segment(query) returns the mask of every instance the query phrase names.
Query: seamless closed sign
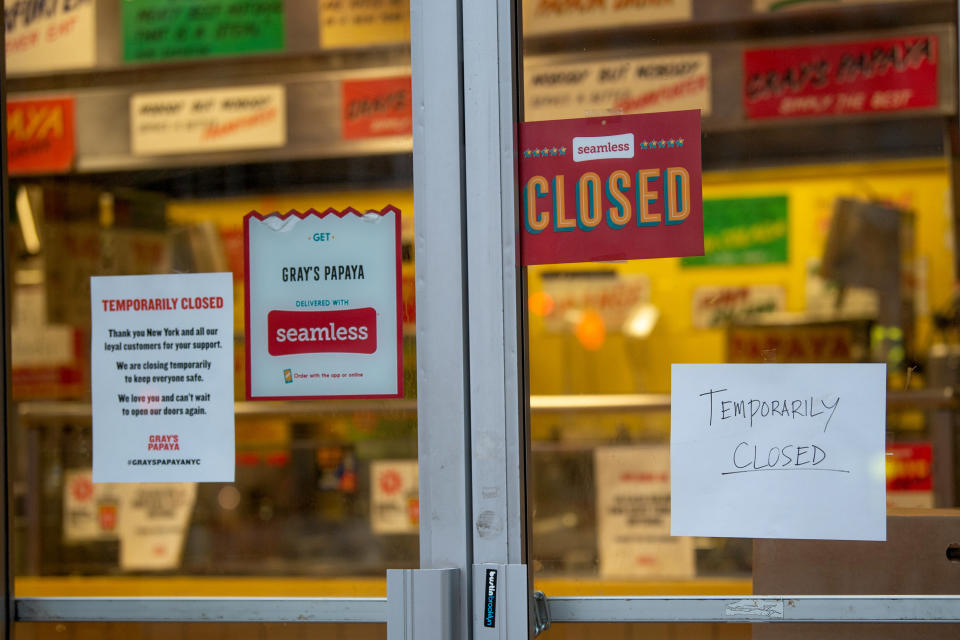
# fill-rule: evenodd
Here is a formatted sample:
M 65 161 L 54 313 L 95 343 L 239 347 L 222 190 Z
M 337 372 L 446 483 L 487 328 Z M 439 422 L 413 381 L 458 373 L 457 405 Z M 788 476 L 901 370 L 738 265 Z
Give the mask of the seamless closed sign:
M 380 211 L 362 213 L 352 209 L 298 212 L 264 216 L 252 211 L 245 219 L 247 310 L 247 397 L 254 400 L 341 397 L 402 397 L 400 300 L 399 209 L 389 206 Z

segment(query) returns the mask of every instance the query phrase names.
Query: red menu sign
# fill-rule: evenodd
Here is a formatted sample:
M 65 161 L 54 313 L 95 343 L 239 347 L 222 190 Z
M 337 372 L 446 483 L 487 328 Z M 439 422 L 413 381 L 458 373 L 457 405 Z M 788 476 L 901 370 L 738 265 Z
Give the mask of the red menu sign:
M 74 101 L 71 97 L 33 100 L 9 101 L 7 107 L 8 172 L 13 175 L 17 174 L 68 171 L 73 163 L 75 151 L 74 126 Z
M 936 36 L 924 35 L 847 43 L 746 51 L 744 55 L 744 107 L 746 116 L 751 119 L 833 115 L 872 112 L 884 112 L 933 107 L 938 104 L 938 41 Z
M 393 135 L 409 135 L 412 131 L 411 76 L 400 76 L 367 80 L 347 80 L 342 82 L 342 138 L 351 139 Z
M 524 265 L 704 255 L 699 110 L 521 123 L 519 134 L 520 173 L 523 226 L 521 249 Z

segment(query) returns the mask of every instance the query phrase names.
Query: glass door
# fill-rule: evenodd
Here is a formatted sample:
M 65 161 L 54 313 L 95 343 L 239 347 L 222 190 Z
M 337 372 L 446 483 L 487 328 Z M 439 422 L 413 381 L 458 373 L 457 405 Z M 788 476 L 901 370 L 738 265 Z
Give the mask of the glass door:
M 948 524 L 956 515 L 955 383 L 956 231 L 954 173 L 956 115 L 956 3 L 946 2 L 778 2 L 769 0 L 569 3 L 522 0 L 521 123 L 550 121 L 559 131 L 566 119 L 699 110 L 702 134 L 704 256 L 534 265 L 525 271 L 526 352 L 529 359 L 531 562 L 535 588 L 547 593 L 554 625 L 546 637 L 579 638 L 592 635 L 750 638 L 810 637 L 891 637 L 956 633 L 954 625 L 791 625 L 795 621 L 957 620 Z M 885 450 L 887 541 L 854 542 L 671 535 L 671 460 L 671 369 L 680 364 L 886 363 Z M 608 188 L 602 207 L 618 205 Z M 533 191 L 520 180 L 520 200 Z

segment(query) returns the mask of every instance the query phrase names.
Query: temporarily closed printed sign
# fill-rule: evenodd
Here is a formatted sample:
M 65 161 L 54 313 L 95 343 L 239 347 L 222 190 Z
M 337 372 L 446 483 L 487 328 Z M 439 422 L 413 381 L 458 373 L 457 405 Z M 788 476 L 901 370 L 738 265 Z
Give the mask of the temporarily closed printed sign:
M 751 119 L 855 114 L 869 112 L 890 112 L 935 107 L 938 103 L 938 38 L 934 35 L 920 35 L 832 44 L 821 44 L 787 48 L 747 50 L 744 54 L 744 86 L 743 103 L 746 116 Z
M 96 61 L 96 0 L 73 0 L 40 2 L 24 0 L 4 0 L 6 68 L 8 74 L 32 73 L 93 67 Z
M 391 205 L 379 211 L 360 212 L 352 209 L 264 215 L 253 211 L 245 217 L 246 281 L 247 398 L 252 400 L 337 397 L 402 397 L 400 290 L 400 211 Z
M 69 170 L 73 164 L 75 153 L 75 137 L 74 98 L 46 98 L 33 100 L 10 100 L 6 104 L 7 120 L 8 167 L 10 175 L 43 172 L 61 172 Z
M 525 69 L 524 118 L 529 121 L 614 114 L 647 113 L 699 108 L 704 116 L 709 115 L 711 108 L 711 80 L 710 57 L 708 53 L 690 53 L 662 56 L 627 58 L 568 64 L 557 64 L 552 61 L 530 62 Z
M 672 112 L 521 123 L 519 137 L 520 171 L 523 225 L 521 252 L 524 265 L 703 255 L 703 230 L 699 110 Z
M 93 437 L 93 478 L 95 482 L 168 482 L 187 481 L 232 482 L 234 478 L 234 432 L 232 276 L 226 273 L 91 277 L 91 377 Z
M 675 364 L 672 368 L 671 413 L 671 535 L 813 539 L 886 540 L 885 464 L 886 370 L 885 364 L 739 364 L 689 365 Z
M 285 89 L 280 85 L 257 85 L 216 89 L 138 94 L 133 95 L 130 102 L 131 137 L 133 153 L 142 156 L 213 151 L 279 147 L 286 143 L 286 122 Z

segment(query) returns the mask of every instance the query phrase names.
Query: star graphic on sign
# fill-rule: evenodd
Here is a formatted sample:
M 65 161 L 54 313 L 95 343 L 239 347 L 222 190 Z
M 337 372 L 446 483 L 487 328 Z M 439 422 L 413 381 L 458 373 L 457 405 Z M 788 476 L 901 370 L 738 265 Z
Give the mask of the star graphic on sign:
M 534 149 L 533 152 L 533 156 L 536 157 L 540 157 L 541 154 L 539 149 Z
M 550 155 L 552 156 L 556 156 L 558 155 L 558 151 L 557 147 L 553 147 L 550 151 Z
M 677 145 L 681 147 L 682 147 L 684 143 L 684 139 L 680 138 L 677 141 Z
M 545 147 L 542 150 L 542 155 L 544 156 L 548 156 L 549 154 L 549 148 Z
M 675 141 L 674 139 L 670 139 L 668 142 L 668 146 L 671 147 L 675 147 Z
M 566 147 L 563 147 L 563 146 L 559 148 L 559 154 L 561 155 L 565 155 L 566 151 Z
M 532 152 L 528 149 L 527 148 L 524 152 L 524 157 L 527 158 L 533 157 L 532 156 Z
M 663 139 L 662 138 L 659 142 L 659 146 L 661 149 L 666 147 L 666 141 Z
M 645 139 L 644 141 L 641 141 L 640 146 L 641 149 L 648 149 L 648 143 Z

